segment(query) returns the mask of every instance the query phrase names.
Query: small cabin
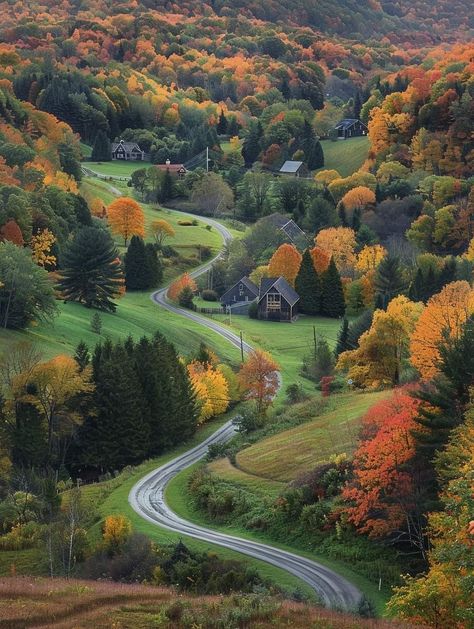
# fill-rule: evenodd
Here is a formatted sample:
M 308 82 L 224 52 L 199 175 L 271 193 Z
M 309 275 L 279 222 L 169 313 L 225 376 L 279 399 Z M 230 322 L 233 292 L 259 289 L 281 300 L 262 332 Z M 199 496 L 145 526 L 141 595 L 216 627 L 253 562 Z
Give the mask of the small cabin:
M 133 142 L 125 142 L 121 139 L 118 143 L 114 142 L 111 147 L 111 154 L 112 160 L 133 161 L 145 161 L 145 152 L 141 150 L 138 144 Z
M 308 171 L 304 163 L 301 161 L 286 160 L 280 169 L 279 174 L 281 175 L 297 177 L 303 177 L 307 175 Z
M 342 119 L 334 128 L 334 130 L 337 131 L 337 138 L 343 140 L 348 139 L 352 137 L 358 137 L 367 135 L 368 131 L 368 127 L 364 123 L 358 119 Z
M 156 164 L 156 167 L 161 171 L 165 172 L 169 172 L 171 176 L 181 179 L 184 178 L 188 171 L 183 164 L 172 164 L 169 159 L 163 164 Z
M 294 321 L 298 315 L 298 304 L 300 297 L 283 276 L 278 278 L 262 278 L 260 286 L 258 300 L 258 318 L 264 320 L 288 322 Z
M 233 307 L 239 304 L 243 305 L 247 305 L 255 300 L 259 294 L 259 289 L 248 277 L 244 276 L 235 284 L 222 295 L 220 300 L 223 308 Z

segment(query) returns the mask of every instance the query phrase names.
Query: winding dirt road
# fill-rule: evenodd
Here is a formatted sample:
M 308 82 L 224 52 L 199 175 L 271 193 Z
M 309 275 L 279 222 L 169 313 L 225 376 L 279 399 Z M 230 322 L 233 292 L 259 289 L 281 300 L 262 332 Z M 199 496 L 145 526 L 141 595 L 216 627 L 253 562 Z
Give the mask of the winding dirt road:
M 312 587 L 323 603 L 329 607 L 350 610 L 356 609 L 361 597 L 361 592 L 350 582 L 332 570 L 317 562 L 290 552 L 261 543 L 229 535 L 188 522 L 175 514 L 165 502 L 166 484 L 180 472 L 204 457 L 210 444 L 224 442 L 231 438 L 235 430 L 231 422 L 228 422 L 200 444 L 150 473 L 139 481 L 131 490 L 128 498 L 131 506 L 141 517 L 163 528 L 204 541 L 231 549 L 281 568 L 300 578 Z M 167 287 L 152 293 L 151 298 L 157 305 L 169 311 L 194 321 L 218 334 L 234 346 L 240 348 L 240 337 L 219 324 L 193 312 L 174 305 L 167 301 Z M 209 224 L 220 233 L 225 244 L 231 240 L 232 236 L 228 229 L 213 219 L 200 217 L 200 220 Z M 220 255 L 192 272 L 194 278 L 206 272 Z M 253 349 L 245 342 L 243 346 L 245 353 Z

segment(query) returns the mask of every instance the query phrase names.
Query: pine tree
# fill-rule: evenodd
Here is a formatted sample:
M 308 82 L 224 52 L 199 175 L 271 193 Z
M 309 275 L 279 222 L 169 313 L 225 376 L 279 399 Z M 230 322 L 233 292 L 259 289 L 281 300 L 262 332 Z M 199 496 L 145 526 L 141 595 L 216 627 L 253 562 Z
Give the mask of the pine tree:
M 338 206 L 338 215 L 340 223 L 342 227 L 348 227 L 347 216 L 346 209 L 344 203 L 341 201 Z
M 336 357 L 343 352 L 352 349 L 348 344 L 349 324 L 348 320 L 345 316 L 344 318 L 339 331 L 337 342 L 335 350 L 335 355 Z
M 106 134 L 103 130 L 99 130 L 96 134 L 91 156 L 92 161 L 111 161 L 111 146 L 110 141 Z
M 90 227 L 85 227 L 77 232 L 72 242 L 68 244 L 62 256 L 59 289 L 66 301 L 76 301 L 90 307 L 112 312 L 116 311 L 116 304 L 111 300 L 117 293 L 122 281 L 122 272 L 118 259 L 118 252 L 112 239 L 107 231 Z
M 228 124 L 227 119 L 223 110 L 224 109 L 221 109 L 219 118 L 217 126 L 217 133 L 220 135 L 225 135 L 227 131 L 228 127 Z
M 352 222 L 352 226 L 353 230 L 357 233 L 359 230 L 361 226 L 361 209 L 362 208 L 358 207 L 354 209 L 353 213 Z
M 263 134 L 263 129 L 261 123 L 257 122 L 258 123 L 252 123 L 250 127 L 247 135 L 244 140 L 242 148 L 242 153 L 246 166 L 251 166 L 257 159 L 261 151 L 260 141 Z
M 376 302 L 381 308 L 386 309 L 390 301 L 395 297 L 402 293 L 405 289 L 405 283 L 399 261 L 398 257 L 388 255 L 383 259 L 378 268 L 375 278 L 374 284 L 376 292 Z
M 145 246 L 146 251 L 149 280 L 148 288 L 156 288 L 163 279 L 163 270 L 162 265 L 160 260 L 155 246 L 151 243 L 147 243 Z
M 298 273 L 295 280 L 295 289 L 300 297 L 299 308 L 303 313 L 311 315 L 319 314 L 321 307 L 321 283 L 318 275 L 315 269 L 310 252 L 307 248 L 304 253 Z
M 311 170 L 315 170 L 323 167 L 325 162 L 324 159 L 324 154 L 320 140 L 314 139 L 310 145 L 305 155 L 308 168 Z
M 140 383 L 127 353 L 123 346 L 114 347 L 110 358 L 102 359 L 98 371 L 95 375 L 95 391 L 94 396 L 95 416 L 90 418 L 81 431 L 85 463 L 91 466 L 107 470 L 116 470 L 128 465 L 136 464 L 145 458 L 149 450 L 149 427 L 144 417 L 144 402 Z
M 345 312 L 345 303 L 342 282 L 340 276 L 333 258 L 332 257 L 328 268 L 322 276 L 322 280 L 321 313 L 325 316 L 336 318 L 342 317 Z
M 163 180 L 161 184 L 159 201 L 162 203 L 165 203 L 174 197 L 174 184 L 173 179 L 168 168 L 164 174 Z
M 148 265 L 148 258 L 147 253 L 143 239 L 138 236 L 133 236 L 128 247 L 124 258 L 125 278 L 126 290 L 146 290 L 150 285 L 150 281 Z
M 353 115 L 355 119 L 359 119 L 360 117 L 361 110 L 362 106 L 361 97 L 359 90 L 357 90 L 355 95 L 353 109 Z
M 12 463 L 19 468 L 44 467 L 48 462 L 48 453 L 47 432 L 42 415 L 34 404 L 27 402 L 22 402 L 16 401 L 14 409 L 15 422 L 11 423 L 5 422 L 11 446 Z
M 81 372 L 90 364 L 91 358 L 88 346 L 81 340 L 77 346 L 75 351 L 74 358 L 79 367 L 79 369 Z

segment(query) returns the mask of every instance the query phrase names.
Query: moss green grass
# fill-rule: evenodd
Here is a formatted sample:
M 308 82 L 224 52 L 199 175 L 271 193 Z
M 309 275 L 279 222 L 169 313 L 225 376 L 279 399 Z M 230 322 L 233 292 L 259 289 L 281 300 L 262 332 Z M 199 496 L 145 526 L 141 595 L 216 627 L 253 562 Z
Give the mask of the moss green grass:
M 321 142 L 325 159 L 325 164 L 323 169 L 336 169 L 344 178 L 358 170 L 366 160 L 370 146 L 370 142 L 368 136 L 363 136 L 341 141 L 333 142 L 329 140 L 324 140 Z

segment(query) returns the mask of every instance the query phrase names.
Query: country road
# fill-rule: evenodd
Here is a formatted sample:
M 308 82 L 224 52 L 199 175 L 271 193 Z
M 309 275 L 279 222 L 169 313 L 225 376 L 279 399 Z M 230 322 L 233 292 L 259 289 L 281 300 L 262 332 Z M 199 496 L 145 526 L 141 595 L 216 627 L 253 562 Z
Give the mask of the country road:
M 131 506 L 138 514 L 150 522 L 166 529 L 204 541 L 234 550 L 281 568 L 300 578 L 312 587 L 323 603 L 329 607 L 352 610 L 356 608 L 361 598 L 361 592 L 350 582 L 332 570 L 314 561 L 296 554 L 261 543 L 225 534 L 185 521 L 173 512 L 165 501 L 166 484 L 180 472 L 204 457 L 210 444 L 224 442 L 231 438 L 235 430 L 231 422 L 228 422 L 200 444 L 150 473 L 139 481 L 131 490 L 128 499 Z M 175 314 L 192 320 L 220 335 L 228 342 L 239 348 L 241 343 L 240 337 L 223 326 L 209 319 L 170 303 L 167 299 L 167 287 L 152 293 L 151 298 L 159 306 Z M 228 229 L 213 219 L 200 217 L 200 220 L 210 225 L 220 233 L 225 244 L 231 240 L 232 236 Z M 190 274 L 196 277 L 206 272 L 221 254 L 214 258 Z M 244 342 L 243 347 L 245 352 L 251 351 L 252 347 Z

